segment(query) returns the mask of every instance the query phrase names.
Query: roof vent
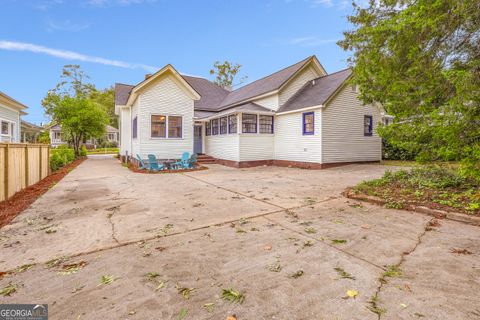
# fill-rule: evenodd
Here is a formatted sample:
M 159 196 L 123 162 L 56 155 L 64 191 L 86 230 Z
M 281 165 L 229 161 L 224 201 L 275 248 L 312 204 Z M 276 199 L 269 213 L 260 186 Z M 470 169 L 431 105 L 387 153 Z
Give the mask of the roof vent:
M 315 84 L 315 80 L 311 80 L 313 81 L 311 83 L 313 87 Z
M 146 80 L 152 76 L 152 74 L 145 74 L 145 80 Z

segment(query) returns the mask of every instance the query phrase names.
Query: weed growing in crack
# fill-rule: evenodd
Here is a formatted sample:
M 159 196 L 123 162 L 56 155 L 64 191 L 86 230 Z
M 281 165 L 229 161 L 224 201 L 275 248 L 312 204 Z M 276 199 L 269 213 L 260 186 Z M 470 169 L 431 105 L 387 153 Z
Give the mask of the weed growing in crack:
M 196 289 L 194 288 L 180 287 L 177 283 L 176 287 L 178 291 L 178 293 L 182 295 L 184 299 L 188 299 L 187 300 L 190 298 L 190 294 Z
M 400 277 L 402 276 L 402 272 L 399 266 L 395 265 L 390 265 L 388 266 L 387 267 L 387 272 L 386 270 L 383 274 L 383 277 L 388 277 L 393 278 Z
M 19 267 L 18 267 L 16 271 L 19 273 L 20 273 L 24 272 L 28 270 L 34 266 L 34 264 L 26 264 L 24 265 L 23 265 Z
M 309 234 L 313 234 L 317 233 L 317 230 L 315 228 L 309 227 L 307 228 L 305 228 L 304 231 Z
M 223 289 L 222 292 L 222 299 L 229 301 L 233 303 L 238 303 L 242 304 L 244 302 L 245 298 L 245 297 L 244 293 L 238 291 L 233 289 Z
M 5 296 L 10 296 L 16 292 L 18 287 L 16 284 L 10 283 L 1 290 L 0 291 L 0 295 Z
M 77 272 L 85 266 L 87 265 L 87 262 L 83 261 L 79 261 L 81 262 L 70 264 L 66 264 L 62 266 L 62 271 L 61 269 L 58 273 L 62 275 L 69 275 L 77 273 Z
M 347 243 L 347 240 L 343 239 L 333 239 L 330 241 L 334 244 L 343 244 Z
M 304 275 L 304 271 L 303 270 L 299 270 L 289 275 L 289 277 L 294 278 L 292 279 L 296 279 Z
M 99 287 L 101 285 L 108 285 L 114 282 L 117 279 L 114 276 L 110 275 L 103 275 L 100 279 Z
M 344 270 L 343 268 L 339 267 L 335 267 L 334 269 L 342 279 L 347 279 L 356 280 L 356 278 Z
M 374 296 L 372 296 L 368 303 L 370 304 L 367 307 L 368 310 L 378 315 L 379 317 L 387 312 L 388 311 L 384 308 L 382 308 L 377 304 L 379 303 L 378 298 L 375 294 Z
M 63 256 L 65 257 L 55 258 L 50 260 L 46 262 L 46 268 L 51 268 L 56 267 L 63 263 L 64 262 L 65 262 L 70 258 Z

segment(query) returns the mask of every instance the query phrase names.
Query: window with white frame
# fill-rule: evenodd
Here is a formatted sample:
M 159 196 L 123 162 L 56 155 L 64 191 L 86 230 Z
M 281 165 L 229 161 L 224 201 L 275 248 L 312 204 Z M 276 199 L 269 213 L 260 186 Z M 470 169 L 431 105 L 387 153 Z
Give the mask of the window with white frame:
M 227 130 L 228 122 L 227 117 L 223 117 L 221 118 L 220 119 L 220 134 L 227 134 Z
M 182 138 L 182 117 L 180 116 L 168 116 L 168 138 Z
M 164 115 L 151 115 L 151 137 L 154 138 L 166 138 L 166 116 Z
M 228 118 L 228 131 L 230 134 L 233 133 L 237 133 L 237 116 L 235 113 L 234 115 L 230 115 Z
M 273 116 L 261 115 L 259 117 L 259 132 L 262 133 L 272 134 L 274 131 L 274 118 Z
M 212 120 L 211 121 L 212 135 L 218 135 L 219 131 L 218 128 L 219 130 L 219 121 L 218 119 L 214 119 Z
M 205 124 L 205 126 L 206 136 L 210 136 L 211 134 L 211 125 L 210 121 L 207 121 Z
M 57 131 L 54 131 L 53 134 L 53 138 L 56 140 L 61 140 L 61 132 Z
M 13 141 L 14 137 L 15 128 L 14 123 L 9 121 L 1 120 L 1 131 L 0 131 L 2 138 L 0 140 L 7 141 Z
M 257 115 L 255 114 L 242 114 L 242 133 L 256 133 L 257 131 Z

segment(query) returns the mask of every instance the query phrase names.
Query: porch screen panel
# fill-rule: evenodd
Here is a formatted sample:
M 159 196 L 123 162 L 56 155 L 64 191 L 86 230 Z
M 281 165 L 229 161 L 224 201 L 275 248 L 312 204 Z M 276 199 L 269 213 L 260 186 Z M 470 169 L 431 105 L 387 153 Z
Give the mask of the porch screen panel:
M 257 115 L 253 114 L 243 114 L 242 117 L 242 133 L 256 133 L 257 131 Z

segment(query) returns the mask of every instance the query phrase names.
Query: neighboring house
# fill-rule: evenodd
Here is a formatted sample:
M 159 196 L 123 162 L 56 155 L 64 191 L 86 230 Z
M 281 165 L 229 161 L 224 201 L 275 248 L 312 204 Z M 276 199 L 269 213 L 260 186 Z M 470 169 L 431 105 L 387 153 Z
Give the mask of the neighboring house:
M 44 129 L 41 127 L 31 123 L 24 120 L 21 120 L 21 142 L 26 143 L 36 143 L 38 142 L 38 138 L 40 134 Z
M 62 133 L 60 125 L 54 125 L 49 128 L 50 134 L 50 142 L 52 147 L 55 148 L 59 146 L 68 144 L 68 140 Z M 118 145 L 119 141 L 119 130 L 107 124 L 106 129 L 106 133 L 104 139 L 107 141 Z M 84 144 L 88 148 L 92 148 L 97 147 L 97 139 L 92 138 L 85 141 Z
M 347 83 L 351 75 L 350 68 L 328 75 L 316 57 L 312 56 L 282 70 L 232 91 L 226 90 L 203 78 L 181 75 L 169 64 L 137 85 L 115 84 L 115 109 L 120 121 L 120 155 L 125 159 L 139 155 L 144 158 L 153 153 L 160 159 L 177 159 L 185 151 L 208 155 L 217 159 L 218 163 L 236 167 L 267 165 L 293 166 L 307 168 L 320 168 L 343 163 L 381 161 L 381 139 L 374 130 L 386 115 L 381 105 L 363 105 L 357 97 L 359 89 Z
M 24 111 L 27 107 L 4 93 L 0 91 L 0 142 L 20 142 L 20 116 L 28 114 Z

